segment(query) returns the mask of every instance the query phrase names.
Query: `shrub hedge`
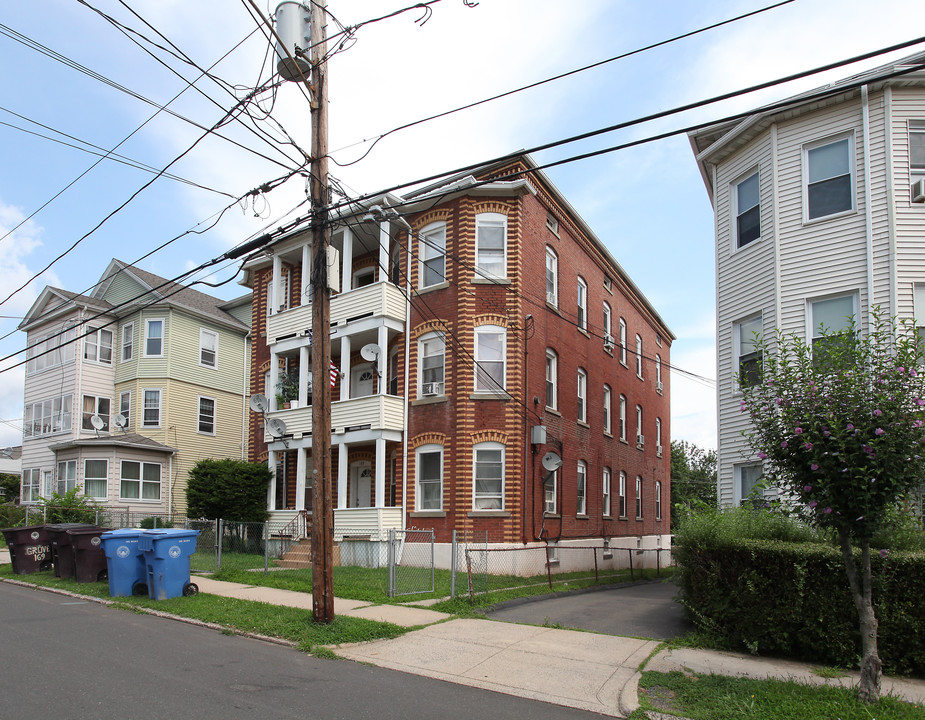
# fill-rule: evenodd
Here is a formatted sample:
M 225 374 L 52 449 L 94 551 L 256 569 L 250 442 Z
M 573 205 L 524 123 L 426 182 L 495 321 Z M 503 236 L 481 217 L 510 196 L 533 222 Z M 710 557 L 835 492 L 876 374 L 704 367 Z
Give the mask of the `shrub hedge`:
M 858 666 L 860 645 L 857 614 L 851 597 L 840 551 L 832 546 L 817 542 L 795 542 L 776 539 L 733 538 L 721 533 L 696 533 L 687 537 L 680 532 L 674 553 L 679 569 L 678 578 L 683 602 L 693 622 L 734 649 L 800 659 L 845 667 Z M 879 625 L 879 649 L 885 672 L 925 676 L 925 552 L 889 551 L 884 558 L 875 552 L 872 558 L 873 598 Z

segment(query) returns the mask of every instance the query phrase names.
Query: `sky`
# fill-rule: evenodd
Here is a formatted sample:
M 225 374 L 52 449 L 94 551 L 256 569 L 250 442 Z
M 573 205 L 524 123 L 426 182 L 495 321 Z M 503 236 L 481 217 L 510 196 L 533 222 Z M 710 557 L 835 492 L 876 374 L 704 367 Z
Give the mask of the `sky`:
M 138 264 L 171 279 L 307 210 L 304 179 L 296 176 L 270 192 L 236 204 L 249 190 L 288 174 L 298 150 L 311 146 L 308 102 L 293 82 L 252 109 L 262 136 L 233 120 L 208 133 L 248 91 L 267 79 L 269 42 L 258 29 L 250 0 L 34 0 L 28 3 L 4 3 L 0 16 L 0 67 L 4 67 L 0 112 L 0 299 L 29 283 L 0 306 L 0 445 L 20 445 L 23 389 L 25 334 L 15 329 L 46 284 L 81 293 L 90 289 L 113 257 L 132 263 L 173 238 L 178 238 Z M 396 127 L 682 35 L 775 4 L 772 0 L 693 2 L 686 0 L 584 0 L 567 5 L 549 0 L 445 0 L 360 27 L 329 61 L 330 173 L 352 197 L 668 110 L 916 38 L 925 26 L 925 5 L 907 2 L 851 0 L 794 0 L 772 10 L 389 135 L 371 147 L 371 140 Z M 671 438 L 715 448 L 715 259 L 712 209 L 685 132 L 665 139 L 549 168 L 546 173 L 637 285 L 677 337 L 671 348 Z M 817 86 L 924 48 L 919 44 L 900 53 L 534 154 L 544 164 L 725 117 Z M 413 5 L 407 0 L 328 0 L 329 36 L 349 26 Z M 194 277 L 224 285 L 198 288 L 229 300 L 244 293 L 226 262 Z M 122 162 L 85 152 L 90 145 L 117 153 Z M 277 1 L 253 0 L 265 16 L 271 16 Z M 206 67 L 220 82 L 201 76 Z

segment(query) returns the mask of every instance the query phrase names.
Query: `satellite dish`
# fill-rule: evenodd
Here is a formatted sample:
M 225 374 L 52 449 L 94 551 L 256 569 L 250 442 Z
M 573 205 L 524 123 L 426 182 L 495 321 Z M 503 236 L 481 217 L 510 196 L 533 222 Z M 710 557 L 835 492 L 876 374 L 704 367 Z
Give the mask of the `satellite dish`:
M 113 417 L 113 422 L 118 428 L 123 429 L 127 426 L 127 419 L 125 415 L 119 413 Z
M 261 394 L 255 394 L 250 397 L 249 404 L 250 409 L 255 412 L 264 413 L 269 409 L 269 403 L 267 397 Z
M 376 361 L 380 353 L 380 349 L 378 345 L 374 343 L 371 343 L 366 345 L 361 349 L 360 354 L 363 359 L 370 362 Z
M 549 472 L 553 472 L 559 469 L 563 463 L 562 459 L 554 452 L 550 451 L 544 455 L 541 462 L 544 469 Z
M 275 438 L 280 438 L 285 435 L 287 430 L 285 422 L 279 418 L 270 418 L 267 422 L 267 431 Z
M 0 450 L 0 455 L 7 458 L 12 458 L 13 451 L 13 447 L 5 447 L 1 452 Z
M 105 424 L 102 418 L 97 414 L 91 415 L 90 421 L 93 428 L 98 431 L 104 428 Z

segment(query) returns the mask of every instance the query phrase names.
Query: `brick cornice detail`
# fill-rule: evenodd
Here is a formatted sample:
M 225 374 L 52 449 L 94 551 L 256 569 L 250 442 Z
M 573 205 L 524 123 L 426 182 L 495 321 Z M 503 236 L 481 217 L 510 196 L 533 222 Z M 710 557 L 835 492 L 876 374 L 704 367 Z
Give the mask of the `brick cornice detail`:
M 447 323 L 440 319 L 432 319 L 417 325 L 412 332 L 411 338 L 415 340 L 428 333 L 433 332 L 448 332 Z
M 409 443 L 410 449 L 416 449 L 419 447 L 432 444 L 446 446 L 446 434 L 435 432 L 430 433 L 423 433 L 412 438 Z
M 417 231 L 432 223 L 442 221 L 447 223 L 451 216 L 451 212 L 449 208 L 436 208 L 417 218 L 411 226 Z
M 471 433 L 471 441 L 473 445 L 485 442 L 495 442 L 501 444 L 507 445 L 508 435 L 504 432 L 496 430 L 484 430 Z
M 509 319 L 503 315 L 491 314 L 477 315 L 473 320 L 474 327 L 477 327 L 485 325 L 493 325 L 507 328 L 509 324 Z

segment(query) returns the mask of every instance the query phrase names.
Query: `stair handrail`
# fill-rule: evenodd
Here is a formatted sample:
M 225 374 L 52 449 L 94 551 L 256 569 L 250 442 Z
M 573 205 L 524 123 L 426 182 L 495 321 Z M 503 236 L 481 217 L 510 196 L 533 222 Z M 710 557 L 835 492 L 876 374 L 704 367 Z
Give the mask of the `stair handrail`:
M 310 513 L 305 510 L 299 510 L 293 518 L 279 531 L 280 541 L 281 558 L 291 548 L 292 544 L 308 536 L 308 520 Z

